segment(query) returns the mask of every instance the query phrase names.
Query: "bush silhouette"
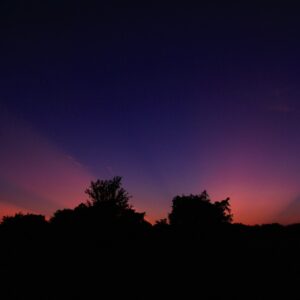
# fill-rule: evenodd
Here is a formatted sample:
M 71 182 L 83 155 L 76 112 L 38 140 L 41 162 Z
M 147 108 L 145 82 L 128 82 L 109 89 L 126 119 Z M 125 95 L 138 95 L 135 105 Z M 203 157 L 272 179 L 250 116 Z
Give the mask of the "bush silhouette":
M 44 215 L 28 214 L 18 213 L 14 215 L 16 216 L 4 216 L 1 223 L 2 227 L 2 228 L 6 229 L 22 231 L 28 231 L 39 230 L 44 227 L 47 223 Z
M 176 196 L 173 200 L 172 211 L 169 215 L 169 221 L 171 226 L 178 227 L 186 227 L 190 229 L 195 228 L 213 228 L 220 225 L 232 222 L 232 217 L 230 209 L 229 198 L 218 202 L 211 202 L 210 198 L 206 191 L 203 191 L 200 195 Z
M 63 227 L 70 226 L 74 225 L 75 218 L 74 217 L 74 210 L 70 209 L 63 209 L 61 210 L 57 210 L 54 214 L 50 220 L 51 223 L 58 226 Z

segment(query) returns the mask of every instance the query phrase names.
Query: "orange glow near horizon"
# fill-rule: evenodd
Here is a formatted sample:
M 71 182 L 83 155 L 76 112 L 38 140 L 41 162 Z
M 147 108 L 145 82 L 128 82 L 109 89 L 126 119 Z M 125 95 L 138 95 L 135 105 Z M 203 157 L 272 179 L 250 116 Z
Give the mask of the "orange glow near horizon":
M 211 196 L 212 201 L 218 201 L 230 197 L 234 222 L 250 224 L 278 222 L 286 224 L 300 221 L 300 205 L 297 204 L 300 192 L 295 174 L 286 167 L 287 163 L 283 160 L 278 160 L 278 164 L 273 164 L 271 160 L 266 159 L 268 153 L 262 146 L 252 143 L 251 147 L 247 145 L 240 145 L 232 146 L 230 150 L 222 149 L 221 154 L 213 151 L 206 157 L 201 157 L 203 166 L 203 161 L 214 162 L 204 169 L 199 162 L 199 173 L 190 173 L 188 179 L 181 175 L 175 176 L 163 170 L 159 180 L 144 183 L 142 177 L 131 179 L 130 184 L 124 182 L 124 186 L 133 196 L 131 202 L 137 211 L 146 212 L 146 218 L 152 223 L 162 218 L 167 218 L 172 206 L 172 198 L 177 195 L 186 194 L 200 194 L 205 188 Z M 6 120 L 2 118 L 3 144 L 0 150 L 0 179 L 1 197 L 6 202 L 0 202 L 0 216 L 13 214 L 21 211 L 39 213 L 50 217 L 56 209 L 67 208 L 73 208 L 86 200 L 84 191 L 91 181 L 99 177 L 103 179 L 108 175 L 100 174 L 96 177 L 82 164 L 37 133 L 29 126 L 11 118 Z M 190 180 L 196 178 L 197 182 Z
M 17 213 L 21 213 L 25 214 L 29 213 L 38 214 L 38 212 L 36 212 L 20 207 L 7 203 L 3 201 L 0 201 L 0 219 L 1 221 L 4 216 L 13 216 Z
M 234 218 L 234 222 L 243 223 L 251 225 L 256 224 L 277 222 L 287 224 L 293 222 L 300 222 L 300 210 L 298 210 L 298 216 L 291 217 L 290 213 L 285 209 L 298 197 L 300 193 L 296 177 L 286 168 L 284 160 L 277 164 L 273 164 L 265 158 L 266 154 L 257 150 L 253 151 L 251 155 L 246 151 L 252 151 L 243 146 L 235 148 L 231 153 L 223 155 L 223 162 L 220 161 L 218 167 L 213 168 L 210 173 L 208 179 L 204 178 L 201 182 L 211 195 L 214 202 L 229 197 Z M 257 149 L 260 146 L 256 145 Z

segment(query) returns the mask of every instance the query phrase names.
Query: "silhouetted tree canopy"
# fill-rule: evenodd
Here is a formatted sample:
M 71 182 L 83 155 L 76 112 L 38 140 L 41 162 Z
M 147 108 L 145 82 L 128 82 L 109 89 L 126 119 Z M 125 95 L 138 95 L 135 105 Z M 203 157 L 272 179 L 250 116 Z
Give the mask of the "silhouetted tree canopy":
M 65 226 L 67 225 L 69 226 L 73 225 L 74 221 L 74 210 L 70 209 L 63 209 L 61 210 L 57 210 L 51 218 L 50 221 L 53 224 L 61 226 Z
M 149 227 L 151 225 L 144 220 L 145 213 L 139 213 L 135 211 L 129 203 L 130 197 L 128 193 L 122 186 L 122 178 L 117 176 L 110 180 L 102 180 L 92 181 L 90 185 L 86 190 L 86 194 L 90 197 L 86 203 L 82 203 L 73 209 L 65 209 L 56 211 L 50 221 L 58 227 L 68 228 L 70 229 L 75 228 L 89 232 L 94 231 L 93 232 L 97 231 L 106 236 L 112 236 L 116 234 L 129 235 L 133 232 L 138 232 Z
M 170 225 L 179 227 L 200 228 L 208 228 L 223 224 L 232 222 L 232 217 L 230 207 L 229 198 L 224 200 L 215 202 L 211 202 L 210 198 L 207 192 L 203 191 L 201 195 L 190 195 L 176 196 L 173 200 L 172 211 L 169 215 L 169 219 Z
M 99 205 L 113 205 L 117 207 L 122 209 L 126 209 L 130 208 L 129 201 L 130 197 L 128 193 L 122 186 L 122 177 L 117 176 L 110 180 L 102 180 L 92 181 L 89 188 L 85 191 L 88 195 L 92 205 L 96 206 Z
M 155 226 L 161 228 L 159 227 L 165 228 L 163 227 L 167 227 L 169 226 L 168 222 L 166 218 L 162 218 L 164 219 L 157 220 L 154 225 Z

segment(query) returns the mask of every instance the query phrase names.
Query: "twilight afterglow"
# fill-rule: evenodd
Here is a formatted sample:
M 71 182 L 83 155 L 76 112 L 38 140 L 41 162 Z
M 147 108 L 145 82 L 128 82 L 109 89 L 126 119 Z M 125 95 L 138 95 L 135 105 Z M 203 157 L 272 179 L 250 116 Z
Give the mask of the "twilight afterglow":
M 300 44 L 294 24 L 300 21 L 292 12 L 272 11 L 261 14 L 253 9 L 232 8 L 221 14 L 215 13 L 214 7 L 204 7 L 200 10 L 170 11 L 167 6 L 159 11 L 153 9 L 124 8 L 125 12 L 106 5 L 98 16 L 90 9 L 62 13 L 54 5 L 36 15 L 29 8 L 24 10 L 8 7 L 11 11 L 2 18 L 0 50 L 1 57 L 0 122 L 0 217 L 20 211 L 39 213 L 49 216 L 56 210 L 65 207 L 73 207 L 86 200 L 85 189 L 91 180 L 109 178 L 116 175 L 123 177 L 125 187 L 131 194 L 134 208 L 147 213 L 147 219 L 153 221 L 167 216 L 174 195 L 199 193 L 206 189 L 214 201 L 230 197 L 235 222 L 250 224 L 274 222 L 300 222 L 300 117 L 299 58 Z

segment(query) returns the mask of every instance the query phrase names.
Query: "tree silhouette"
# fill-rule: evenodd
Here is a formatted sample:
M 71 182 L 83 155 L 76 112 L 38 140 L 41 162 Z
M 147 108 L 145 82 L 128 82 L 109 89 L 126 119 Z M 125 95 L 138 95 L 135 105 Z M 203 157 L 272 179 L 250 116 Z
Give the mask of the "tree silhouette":
M 125 236 L 143 232 L 149 229 L 150 224 L 144 220 L 145 213 L 139 213 L 135 211 L 129 203 L 130 197 L 128 193 L 122 186 L 122 178 L 118 176 L 108 180 L 102 180 L 92 181 L 85 192 L 89 196 L 89 200 L 85 203 L 82 203 L 73 209 L 65 209 L 56 211 L 50 221 L 57 228 L 71 229 L 74 232 L 85 232 L 91 235 L 92 234 L 104 236 L 108 239 L 112 239 L 116 236 Z
M 112 205 L 117 207 L 121 209 L 127 209 L 131 207 L 128 203 L 130 197 L 128 193 L 122 186 L 122 177 L 117 176 L 110 180 L 102 180 L 92 181 L 89 188 L 84 191 L 88 194 L 91 205 L 96 206 Z
M 154 226 L 156 226 L 158 228 L 164 228 L 169 226 L 168 223 L 167 219 L 165 218 L 161 219 L 160 219 L 155 222 Z
M 232 216 L 230 208 L 229 198 L 221 201 L 212 203 L 208 194 L 206 191 L 203 191 L 201 195 L 177 196 L 173 199 L 172 211 L 169 215 L 169 219 L 170 225 L 179 227 L 200 228 L 212 228 L 219 225 L 232 222 Z

